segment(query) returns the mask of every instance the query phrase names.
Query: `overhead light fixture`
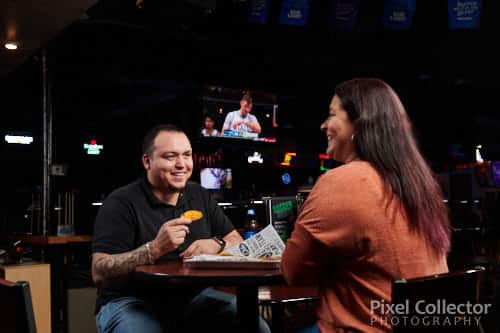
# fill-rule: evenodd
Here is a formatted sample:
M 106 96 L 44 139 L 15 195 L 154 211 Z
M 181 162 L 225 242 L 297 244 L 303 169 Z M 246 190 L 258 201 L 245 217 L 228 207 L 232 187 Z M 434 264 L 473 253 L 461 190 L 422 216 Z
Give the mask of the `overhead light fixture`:
M 19 46 L 19 43 L 12 41 L 7 41 L 9 42 L 5 42 L 4 47 L 9 50 L 17 50 Z

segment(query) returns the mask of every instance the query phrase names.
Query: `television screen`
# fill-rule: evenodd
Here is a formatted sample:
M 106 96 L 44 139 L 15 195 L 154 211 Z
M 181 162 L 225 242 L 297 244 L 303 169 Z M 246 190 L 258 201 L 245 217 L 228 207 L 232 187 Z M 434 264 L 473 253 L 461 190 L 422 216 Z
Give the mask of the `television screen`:
M 212 168 L 203 168 L 200 172 L 200 185 L 206 189 L 214 190 L 219 189 L 228 189 L 232 188 L 232 169 Z
M 295 221 L 297 217 L 298 207 L 297 196 L 285 196 L 283 197 L 273 197 L 265 198 L 266 216 L 267 220 L 271 223 L 284 242 L 286 242 L 290 236 L 294 226 Z
M 202 94 L 203 114 L 201 124 L 200 135 L 205 138 L 208 137 L 231 138 L 268 142 L 275 142 L 276 140 L 274 133 L 278 125 L 276 121 L 276 116 L 278 108 L 276 96 L 273 94 L 255 91 L 249 91 L 213 86 L 206 86 Z
M 494 161 L 496 162 L 492 162 L 491 166 L 492 168 L 492 172 L 493 184 L 496 186 L 500 186 L 500 161 Z

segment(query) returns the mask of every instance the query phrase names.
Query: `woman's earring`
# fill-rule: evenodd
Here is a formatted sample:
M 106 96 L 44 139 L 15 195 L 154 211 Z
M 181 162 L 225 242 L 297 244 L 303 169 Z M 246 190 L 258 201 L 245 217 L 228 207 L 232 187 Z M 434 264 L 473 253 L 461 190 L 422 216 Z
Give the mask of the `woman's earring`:
M 354 141 L 354 134 L 352 134 L 351 139 L 351 141 Z

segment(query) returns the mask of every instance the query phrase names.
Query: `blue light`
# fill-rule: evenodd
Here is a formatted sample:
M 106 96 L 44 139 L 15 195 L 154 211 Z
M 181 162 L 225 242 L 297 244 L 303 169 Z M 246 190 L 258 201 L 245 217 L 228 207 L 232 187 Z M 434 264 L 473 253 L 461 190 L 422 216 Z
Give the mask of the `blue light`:
M 290 184 L 292 180 L 290 174 L 288 173 L 284 173 L 281 177 L 282 182 L 286 185 Z

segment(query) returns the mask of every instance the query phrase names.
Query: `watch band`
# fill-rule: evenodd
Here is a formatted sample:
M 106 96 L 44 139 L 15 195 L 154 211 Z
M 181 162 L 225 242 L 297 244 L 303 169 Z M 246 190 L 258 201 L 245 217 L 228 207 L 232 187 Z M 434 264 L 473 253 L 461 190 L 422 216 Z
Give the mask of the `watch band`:
M 217 252 L 219 253 L 223 251 L 226 245 L 226 241 L 223 239 L 219 237 L 215 236 L 212 239 L 218 243 L 220 247 L 219 251 Z

